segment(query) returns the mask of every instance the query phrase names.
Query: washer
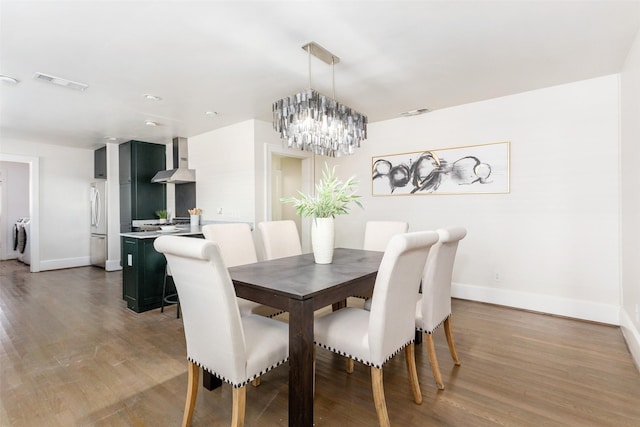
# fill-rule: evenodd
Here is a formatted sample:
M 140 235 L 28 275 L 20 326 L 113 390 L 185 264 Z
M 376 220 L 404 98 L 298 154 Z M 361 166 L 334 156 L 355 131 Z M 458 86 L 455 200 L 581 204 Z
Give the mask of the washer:
M 19 230 L 21 227 L 21 219 L 20 219 L 14 223 L 12 232 L 13 240 L 13 251 L 17 251 L 17 249 L 19 245 L 19 235 L 20 231 Z
M 16 223 L 17 233 L 17 245 L 18 255 L 17 259 L 22 262 L 28 265 L 30 264 L 30 218 L 22 218 Z

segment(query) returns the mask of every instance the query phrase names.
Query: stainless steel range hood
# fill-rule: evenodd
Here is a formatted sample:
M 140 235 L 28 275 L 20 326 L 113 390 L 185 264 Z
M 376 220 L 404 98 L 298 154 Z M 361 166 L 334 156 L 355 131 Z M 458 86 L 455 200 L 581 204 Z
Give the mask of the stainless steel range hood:
M 171 183 L 176 184 L 195 183 L 195 170 L 191 169 L 188 169 L 188 149 L 187 138 L 181 137 L 177 137 L 173 139 L 173 149 L 174 167 L 177 162 L 177 168 L 169 170 L 160 171 L 155 174 L 151 181 L 154 183 L 167 184 Z

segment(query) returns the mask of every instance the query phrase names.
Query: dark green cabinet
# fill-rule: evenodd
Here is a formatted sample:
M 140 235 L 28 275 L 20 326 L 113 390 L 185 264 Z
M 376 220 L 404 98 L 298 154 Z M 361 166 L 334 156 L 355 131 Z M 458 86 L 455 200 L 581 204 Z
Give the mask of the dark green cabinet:
M 123 298 L 126 302 L 128 308 L 138 313 L 161 307 L 162 290 L 166 265 L 166 259 L 163 254 L 156 251 L 154 247 L 155 238 L 139 238 L 122 235 L 121 240 L 122 268 L 122 276 L 123 286 L 122 290 Z M 173 280 L 170 276 L 167 280 L 166 294 L 168 295 L 176 292 Z M 193 233 L 185 236 L 193 238 L 203 238 L 202 233 Z
M 126 302 L 129 309 L 139 313 L 160 307 L 166 261 L 165 257 L 154 249 L 153 244 L 155 239 L 140 239 L 128 237 L 121 237 L 123 273 L 123 298 Z M 173 292 L 173 283 L 169 281 L 170 291 Z
M 130 142 L 123 143 L 119 145 L 119 180 L 120 184 L 129 183 L 131 182 L 131 164 L 132 166 L 131 157 L 131 148 L 135 141 L 128 141 Z
M 107 150 L 106 146 L 101 148 L 94 151 L 94 178 L 99 179 L 107 179 Z
M 137 141 L 129 141 L 119 145 L 119 172 L 120 194 L 120 214 L 121 232 L 129 232 L 132 220 L 141 220 L 156 219 L 156 211 L 166 209 L 166 186 L 150 182 L 157 172 L 166 169 L 166 145 Z

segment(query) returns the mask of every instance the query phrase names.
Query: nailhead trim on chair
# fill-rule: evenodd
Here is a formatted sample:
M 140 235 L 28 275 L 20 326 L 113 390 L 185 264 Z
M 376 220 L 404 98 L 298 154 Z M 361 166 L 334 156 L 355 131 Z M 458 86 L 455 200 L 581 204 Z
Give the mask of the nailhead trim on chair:
M 187 357 L 188 360 L 193 363 L 215 376 L 221 380 L 226 382 L 230 384 L 235 388 L 239 388 L 244 386 L 248 384 L 255 379 L 265 374 L 269 371 L 285 363 L 289 360 L 288 358 L 284 359 L 260 372 L 252 377 L 240 383 L 235 384 L 230 380 L 220 375 L 214 371 L 202 365 L 202 364 L 190 357 Z
M 415 341 L 412 339 L 403 345 L 393 353 L 384 360 L 381 365 L 374 364 L 351 355 L 321 343 L 315 342 L 315 344 L 323 348 L 331 351 L 337 354 L 350 358 L 366 365 L 367 366 L 372 366 L 376 368 L 381 369 L 383 364 L 385 363 L 396 355 L 406 347 Z
M 281 310 L 281 311 L 275 313 L 268 316 L 268 318 L 273 318 L 277 316 L 286 312 L 285 310 Z
M 421 328 L 416 328 L 418 331 L 423 332 L 429 334 L 433 334 L 433 332 L 437 329 L 442 325 L 443 325 L 446 320 L 451 317 L 452 314 L 450 314 L 447 316 L 430 331 L 425 330 Z

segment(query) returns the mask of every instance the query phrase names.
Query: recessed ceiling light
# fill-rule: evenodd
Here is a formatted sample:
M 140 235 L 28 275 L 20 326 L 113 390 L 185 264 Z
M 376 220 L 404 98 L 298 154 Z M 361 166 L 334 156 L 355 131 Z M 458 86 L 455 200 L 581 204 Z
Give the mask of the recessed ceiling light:
M 419 115 L 429 112 L 430 110 L 426 108 L 421 108 L 419 109 L 415 109 L 400 113 L 400 116 L 407 117 Z
M 76 82 L 63 78 L 45 74 L 44 73 L 36 72 L 34 75 L 34 79 L 53 84 L 61 86 L 67 88 L 75 90 L 82 91 L 86 90 L 89 86 L 87 84 Z
M 145 125 L 154 127 L 158 126 L 158 123 L 150 120 L 146 120 L 145 123 Z
M 207 111 L 204 113 L 208 116 L 216 116 L 220 113 L 213 111 Z
M 12 77 L 3 75 L 0 75 L 0 81 L 10 84 L 14 85 L 20 82 L 16 79 Z
M 161 97 L 150 94 L 146 94 L 142 95 L 148 100 L 157 101 L 163 100 L 162 99 Z
M 104 139 L 110 141 L 117 141 L 117 138 L 116 137 L 108 136 L 104 136 Z

